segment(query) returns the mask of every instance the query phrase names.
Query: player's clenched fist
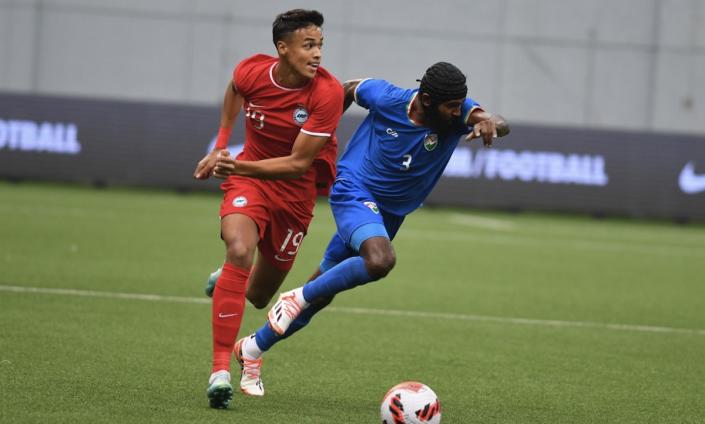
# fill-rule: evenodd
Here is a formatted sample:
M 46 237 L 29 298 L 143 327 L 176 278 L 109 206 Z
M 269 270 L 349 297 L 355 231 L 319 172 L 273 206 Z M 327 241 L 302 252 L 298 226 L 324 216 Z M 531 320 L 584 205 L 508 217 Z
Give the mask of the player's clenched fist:
M 220 179 L 227 179 L 230 175 L 234 174 L 235 168 L 235 161 L 230 155 L 229 150 L 222 150 L 217 153 L 215 166 L 213 169 L 213 176 Z

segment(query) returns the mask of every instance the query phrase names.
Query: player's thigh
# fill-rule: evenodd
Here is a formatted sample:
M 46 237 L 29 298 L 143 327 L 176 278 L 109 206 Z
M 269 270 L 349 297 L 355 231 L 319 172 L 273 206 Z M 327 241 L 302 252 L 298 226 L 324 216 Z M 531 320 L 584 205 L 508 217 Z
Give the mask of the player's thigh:
M 367 239 L 361 244 L 360 255 L 365 258 L 386 257 L 395 255 L 393 247 L 388 237 L 380 236 L 374 236 Z
M 336 223 L 337 231 L 338 235 L 344 244 L 356 251 L 360 248 L 351 243 L 353 233 L 359 228 L 371 224 L 375 224 L 384 227 L 384 220 L 382 214 L 375 201 L 372 195 L 363 188 L 356 185 L 349 181 L 342 180 L 336 182 L 331 193 L 330 200 L 331 209 Z
M 247 246 L 256 247 L 260 239 L 259 234 L 258 225 L 252 217 L 242 214 L 231 214 L 224 216 L 221 220 L 221 236 L 224 242 L 228 245 L 235 243 L 241 243 Z
M 307 233 L 312 217 L 314 202 L 288 202 L 274 200 L 269 219 L 269 224 L 265 230 L 264 235 L 258 246 L 263 259 L 267 260 L 276 268 L 286 271 L 290 270 Z
M 256 247 L 263 236 L 269 221 L 269 208 L 268 199 L 262 193 L 258 186 L 247 179 L 243 179 L 235 184 L 229 184 L 224 196 L 220 209 L 221 225 L 221 237 L 226 244 L 228 261 L 237 261 L 237 265 L 248 267 L 251 265 Z
M 360 254 L 368 263 L 372 263 L 389 271 L 394 267 L 396 260 L 396 255 L 391 241 L 397 233 L 404 219 L 404 216 L 398 216 L 386 213 L 382 211 L 384 222 L 382 226 L 377 223 L 366 224 L 356 229 L 351 238 L 351 244 L 358 246 Z
M 293 265 L 305 236 L 312 217 L 313 202 L 284 202 L 275 200 L 270 216 L 269 224 L 266 228 L 263 237 L 258 244 L 259 252 L 258 258 L 253 271 L 250 276 L 250 283 L 248 287 L 248 299 L 257 307 L 264 307 L 277 292 L 286 276 Z

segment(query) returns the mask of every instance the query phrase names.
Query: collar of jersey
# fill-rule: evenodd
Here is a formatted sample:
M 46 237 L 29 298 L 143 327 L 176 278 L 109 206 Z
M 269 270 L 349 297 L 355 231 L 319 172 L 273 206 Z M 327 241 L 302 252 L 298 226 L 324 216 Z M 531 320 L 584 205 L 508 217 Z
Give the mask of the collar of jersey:
M 273 74 L 274 68 L 279 62 L 277 61 L 270 66 L 269 73 L 270 79 L 274 86 L 275 86 L 280 89 L 287 91 L 298 91 L 304 89 L 308 84 L 308 83 L 303 86 L 304 87 L 296 88 L 288 88 L 281 85 L 276 82 L 274 77 Z
M 409 121 L 413 126 L 418 127 L 425 127 L 425 126 L 414 121 L 410 116 L 410 110 L 412 105 L 418 94 L 417 90 L 412 96 L 406 108 L 406 116 Z

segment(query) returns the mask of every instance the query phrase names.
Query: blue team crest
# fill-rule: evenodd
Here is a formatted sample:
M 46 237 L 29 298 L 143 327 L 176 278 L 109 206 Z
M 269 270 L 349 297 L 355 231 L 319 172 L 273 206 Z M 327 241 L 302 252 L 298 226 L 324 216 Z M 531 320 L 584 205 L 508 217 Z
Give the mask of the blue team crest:
M 430 133 L 425 137 L 424 142 L 424 148 L 428 151 L 432 151 L 437 147 L 438 143 L 438 135 L 433 133 Z
M 309 116 L 309 114 L 305 107 L 301 105 L 299 105 L 295 110 L 293 116 L 294 121 L 301 125 L 303 125 L 307 120 Z
M 379 210 L 375 202 L 367 201 L 366 201 L 362 203 L 376 214 L 379 214 Z

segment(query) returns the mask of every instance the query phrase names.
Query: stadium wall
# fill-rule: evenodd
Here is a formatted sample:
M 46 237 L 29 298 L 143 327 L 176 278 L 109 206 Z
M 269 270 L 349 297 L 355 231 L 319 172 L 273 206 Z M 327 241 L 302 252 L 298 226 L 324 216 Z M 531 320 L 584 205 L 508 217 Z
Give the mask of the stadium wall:
M 469 75 L 470 95 L 491 110 L 500 112 L 516 123 L 705 134 L 705 3 L 701 0 L 477 0 L 309 0 L 305 1 L 181 0 L 0 0 L 0 90 L 30 94 L 76 96 L 205 105 L 218 105 L 234 63 L 256 52 L 274 52 L 271 37 L 271 22 L 277 13 L 295 7 L 319 8 L 326 16 L 324 65 L 342 80 L 363 77 L 382 77 L 402 86 L 412 86 L 428 65 L 439 60 L 453 61 Z
M 515 125 L 510 137 L 498 140 L 494 148 L 487 149 L 462 145 L 456 151 L 439 183 L 426 203 L 471 207 L 585 212 L 650 217 L 705 219 L 705 136 Z M 219 108 L 206 106 L 80 99 L 0 93 L 0 178 L 49 180 L 95 184 L 158 187 L 185 190 L 217 189 L 218 181 L 198 182 L 191 178 L 196 162 L 212 148 L 219 122 Z M 337 134 L 343 145 L 361 119 L 359 115 L 345 114 Z M 231 152 L 236 153 L 242 148 L 243 126 L 240 122 L 233 134 Z

